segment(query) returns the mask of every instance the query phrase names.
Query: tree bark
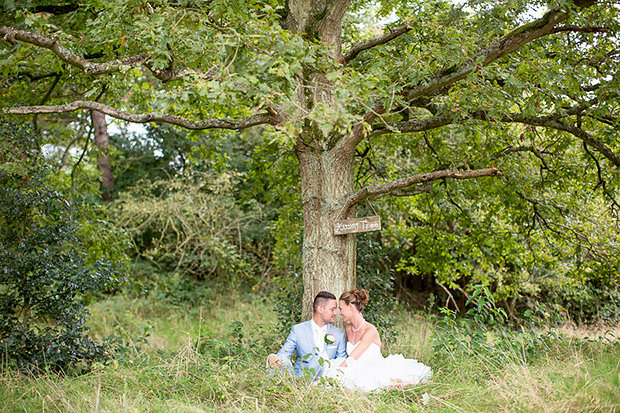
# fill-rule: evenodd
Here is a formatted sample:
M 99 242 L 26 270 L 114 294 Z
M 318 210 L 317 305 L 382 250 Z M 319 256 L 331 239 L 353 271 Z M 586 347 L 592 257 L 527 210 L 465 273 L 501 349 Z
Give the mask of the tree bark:
M 107 125 L 104 114 L 95 110 L 91 110 L 91 116 L 95 140 L 95 143 L 100 152 L 97 158 L 97 166 L 102 175 L 102 180 L 100 184 L 102 199 L 105 201 L 111 201 L 115 183 L 111 168 L 110 160 L 106 153 L 109 146 L 109 138 L 107 129 Z
M 308 319 L 312 314 L 312 303 L 315 296 L 319 291 L 328 291 L 339 297 L 341 293 L 356 286 L 356 241 L 355 234 L 341 235 L 333 235 L 333 222 L 344 217 L 340 216 L 345 199 L 354 189 L 354 156 L 342 150 L 323 151 L 310 149 L 299 143 L 296 151 L 300 164 L 304 223 L 303 246 L 303 282 L 304 292 L 302 306 L 302 315 Z

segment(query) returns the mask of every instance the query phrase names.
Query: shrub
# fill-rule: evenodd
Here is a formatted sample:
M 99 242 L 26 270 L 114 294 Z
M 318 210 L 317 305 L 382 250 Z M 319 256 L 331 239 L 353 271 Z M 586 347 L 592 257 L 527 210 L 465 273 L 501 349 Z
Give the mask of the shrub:
M 278 321 L 276 331 L 285 338 L 292 326 L 302 321 L 302 310 L 301 306 L 303 294 L 303 285 L 301 271 L 299 267 L 297 270 L 293 269 L 287 273 L 285 273 L 274 280 L 277 290 L 275 297 L 274 307 L 278 317 Z
M 511 326 L 508 322 L 506 312 L 497 306 L 494 297 L 486 286 L 477 286 L 466 303 L 471 306 L 465 317 L 458 319 L 455 312 L 446 308 L 439 308 L 444 317 L 437 323 L 433 341 L 435 361 L 440 365 L 442 361 L 450 365 L 459 360 L 467 361 L 476 360 L 483 361 L 484 368 L 488 369 L 494 366 L 499 369 L 508 362 L 528 363 L 543 356 L 553 343 L 557 342 L 560 337 L 553 332 L 538 332 L 535 327 L 542 326 L 541 319 L 548 319 L 548 313 L 542 309 L 539 313 L 530 311 L 523 316 L 529 322 L 527 326 Z
M 228 176 L 211 177 L 208 173 L 187 170 L 184 175 L 153 182 L 143 181 L 135 187 L 120 194 L 113 207 L 116 222 L 127 230 L 132 238 L 136 256 L 152 262 L 164 273 L 188 275 L 200 280 L 206 279 L 224 281 L 227 285 L 236 286 L 244 282 L 252 282 L 254 272 L 239 239 L 245 224 L 261 216 L 258 208 L 248 213 L 240 212 L 232 195 L 232 187 Z
M 97 259 L 89 252 L 84 239 L 80 237 L 80 203 L 72 200 L 54 186 L 55 179 L 38 149 L 38 140 L 25 129 L 3 123 L 0 127 L 0 158 L 2 162 L 0 166 L 0 346 L 8 363 L 23 369 L 44 368 L 63 370 L 86 367 L 94 361 L 106 358 L 105 349 L 90 338 L 84 324 L 87 313 L 84 300 L 91 293 L 110 289 L 119 282 L 114 266 L 108 261 Z

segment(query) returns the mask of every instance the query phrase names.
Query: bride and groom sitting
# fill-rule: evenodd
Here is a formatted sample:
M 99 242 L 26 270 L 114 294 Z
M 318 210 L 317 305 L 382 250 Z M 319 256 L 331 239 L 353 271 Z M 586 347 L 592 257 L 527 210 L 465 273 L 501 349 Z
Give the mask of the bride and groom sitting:
M 383 357 L 381 353 L 381 341 L 376 327 L 364 320 L 362 313 L 369 300 L 369 296 L 366 290 L 353 289 L 342 294 L 337 304 L 336 297 L 331 293 L 322 291 L 315 297 L 313 305 L 314 314 L 312 319 L 293 326 L 282 348 L 275 354 L 269 354 L 268 365 L 274 369 L 283 369 L 299 376 L 308 376 L 314 379 L 320 376 L 330 378 L 344 387 L 367 391 L 396 386 L 400 387 L 427 381 L 432 375 L 431 369 L 413 359 L 406 359 L 400 354 Z M 333 326 L 338 310 L 346 324 L 344 331 Z M 294 353 L 298 356 L 293 366 L 291 360 Z

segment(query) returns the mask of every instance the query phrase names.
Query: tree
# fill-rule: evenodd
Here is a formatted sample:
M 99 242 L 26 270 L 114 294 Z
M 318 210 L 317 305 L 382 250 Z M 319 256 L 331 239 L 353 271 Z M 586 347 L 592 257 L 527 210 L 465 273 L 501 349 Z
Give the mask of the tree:
M 101 187 L 102 197 L 103 201 L 111 201 L 111 193 L 114 189 L 114 179 L 109 158 L 106 153 L 109 146 L 109 141 L 107 125 L 105 118 L 105 115 L 95 110 L 91 110 L 91 117 L 95 143 L 101 153 L 97 158 L 97 166 L 102 175 Z
M 546 148 L 520 141 L 521 130 L 512 127 L 512 139 L 490 139 L 473 164 L 467 148 L 434 170 L 415 171 L 398 179 L 361 185 L 355 178 L 376 145 L 415 144 L 433 130 L 447 142 L 451 134 L 484 129 L 497 133 L 500 124 L 518 124 L 552 131 L 578 151 L 590 153 L 589 163 L 599 168 L 601 180 L 612 187 L 614 170 L 620 166 L 617 135 L 618 53 L 618 7 L 612 3 L 581 0 L 554 2 L 470 2 L 467 7 L 439 1 L 386 1 L 374 2 L 342 0 L 169 1 L 117 0 L 103 3 L 93 0 L 53 7 L 44 3 L 9 11 L 0 32 L 5 42 L 3 70 L 15 79 L 21 71 L 33 78 L 42 76 L 41 67 L 61 73 L 64 81 L 73 82 L 71 96 L 53 95 L 54 104 L 43 106 L 16 98 L 15 92 L 7 92 L 13 105 L 4 109 L 7 114 L 30 115 L 92 110 L 133 123 L 164 122 L 193 130 L 244 129 L 264 124 L 266 138 L 279 142 L 281 150 L 293 151 L 299 161 L 301 198 L 304 221 L 303 248 L 303 314 L 310 314 L 312 296 L 325 288 L 337 294 L 355 285 L 355 235 L 337 236 L 332 233 L 333 221 L 354 216 L 359 203 L 388 196 L 410 196 L 433 190 L 433 182 L 503 176 L 494 157 L 527 152 L 540 156 Z M 375 22 L 385 16 L 398 16 L 378 34 L 355 23 L 363 16 L 372 14 Z M 548 9 L 541 17 L 534 17 L 541 7 Z

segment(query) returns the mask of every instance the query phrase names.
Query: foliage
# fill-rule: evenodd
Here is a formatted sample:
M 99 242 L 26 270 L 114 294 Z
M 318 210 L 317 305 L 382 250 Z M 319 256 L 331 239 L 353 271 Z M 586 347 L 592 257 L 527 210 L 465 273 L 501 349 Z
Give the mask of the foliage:
M 299 271 L 294 271 L 286 272 L 282 275 L 276 278 L 273 283 L 276 289 L 275 297 L 274 308 L 278 316 L 277 331 L 283 335 L 287 335 L 293 325 L 303 321 L 302 318 L 301 304 L 303 295 L 302 280 Z
M 240 236 L 249 221 L 260 219 L 261 211 L 258 205 L 246 212 L 241 211 L 232 197 L 232 182 L 236 179 L 233 173 L 213 176 L 206 172 L 186 170 L 184 175 L 177 175 L 167 180 L 145 181 L 121 194 L 113 206 L 114 215 L 117 223 L 125 228 L 132 238 L 135 254 L 156 264 L 160 271 L 184 275 L 188 274 L 197 279 L 218 279 L 230 285 L 245 283 L 252 285 L 256 283 L 251 263 L 242 247 Z
M 540 314 L 529 311 L 526 315 L 527 326 L 523 326 L 515 331 L 508 322 L 506 312 L 497 306 L 494 298 L 486 286 L 477 286 L 467 303 L 472 305 L 464 318 L 458 319 L 454 311 L 446 308 L 440 308 L 443 318 L 437 323 L 434 339 L 434 354 L 435 360 L 443 364 L 452 362 L 455 358 L 462 359 L 467 359 L 484 357 L 486 361 L 495 368 L 499 368 L 507 363 L 531 363 L 539 358 L 543 357 L 552 346 L 562 338 L 552 331 L 544 333 L 538 332 Z M 548 325 L 552 320 L 548 320 L 548 314 L 543 312 L 546 316 L 544 322 Z
M 88 314 L 84 300 L 94 293 L 112 290 L 121 280 L 119 274 L 120 266 L 104 259 L 110 257 L 118 262 L 122 255 L 114 251 L 116 242 L 109 243 L 112 252 L 103 252 L 95 237 L 105 240 L 109 235 L 107 224 L 96 225 L 92 215 L 88 217 L 87 225 L 83 225 L 85 216 L 91 207 L 69 197 L 59 190 L 48 164 L 39 152 L 38 141 L 27 128 L 3 123 L 0 130 L 0 161 L 0 285 L 0 345 L 7 363 L 26 369 L 38 369 L 63 370 L 87 368 L 92 362 L 106 358 L 105 348 L 95 342 L 87 335 L 88 329 L 85 325 L 85 318 Z
M 160 270 L 136 278 L 149 281 L 149 288 L 154 288 L 174 301 L 178 299 L 187 303 L 200 301 L 201 285 L 185 277 L 188 273 L 195 279 L 217 279 L 223 283 L 234 281 L 225 288 L 235 288 L 240 281 L 254 288 L 267 288 L 272 269 L 272 256 L 271 222 L 275 217 L 279 200 L 270 197 L 270 191 L 259 188 L 262 184 L 251 169 L 254 165 L 261 168 L 265 166 L 255 158 L 262 156 L 260 149 L 253 150 L 261 134 L 212 131 L 184 131 L 164 125 L 147 128 L 146 136 L 125 130 L 111 137 L 115 147 L 116 173 L 120 199 L 112 207 L 118 216 L 118 223 L 128 229 L 134 236 L 134 251 L 137 267 L 143 267 L 147 260 Z M 170 234 L 162 232 L 166 227 Z M 142 268 L 136 268 L 141 275 Z M 197 294 L 192 297 L 192 289 Z
M 188 131 L 165 124 L 161 125 L 148 125 L 144 128 L 137 129 L 122 122 L 118 133 L 114 133 L 109 137 L 114 150 L 114 172 L 118 191 L 130 189 L 143 181 L 152 182 L 165 180 L 178 174 L 191 173 L 198 171 L 209 171 L 212 176 L 234 172 L 237 178 L 234 183 L 236 187 L 242 185 L 242 177 L 246 175 L 253 147 L 260 136 L 255 134 L 224 131 Z
M 517 317 L 538 301 L 560 305 L 567 309 L 571 317 L 582 320 L 615 320 L 619 316 L 617 299 L 620 237 L 612 203 L 604 192 L 592 193 L 597 184 L 597 175 L 586 175 L 585 165 L 574 170 L 555 163 L 558 159 L 551 157 L 542 164 L 537 156 L 523 154 L 520 165 L 501 164 L 507 178 L 492 182 L 472 181 L 456 184 L 446 182 L 429 193 L 406 199 L 397 199 L 379 207 L 388 209 L 393 225 L 386 227 L 385 243 L 392 247 L 400 246 L 400 255 L 394 263 L 402 278 L 426 278 L 446 286 L 458 300 L 461 307 L 473 287 L 481 283 L 487 285 L 511 317 Z M 441 160 L 456 156 L 451 146 L 428 140 L 412 152 L 421 153 L 425 169 L 435 168 Z M 455 149 L 464 144 L 459 133 L 454 133 Z M 397 164 L 397 158 L 387 158 Z M 420 166 L 409 164 L 415 170 Z M 465 158 L 462 162 L 474 162 Z
M 191 153 L 191 149 L 195 144 L 188 139 L 185 133 L 179 133 L 177 129 L 165 126 L 159 127 L 148 127 L 144 130 L 133 131 L 125 127 L 121 128 L 119 133 L 110 133 L 110 144 L 113 149 L 113 174 L 115 178 L 115 187 L 118 192 L 134 187 L 141 181 L 151 182 L 164 180 L 181 172 L 192 164 L 188 160 Z
M 290 188 L 300 188 L 300 178 L 299 167 L 291 152 L 279 153 L 278 145 L 271 143 L 259 144 L 252 150 L 248 162 L 248 172 L 240 194 L 242 200 L 252 199 L 261 203 L 266 210 L 266 219 L 270 222 L 269 231 L 271 237 L 273 261 L 274 268 L 276 273 L 290 274 L 301 270 L 302 262 L 301 258 L 303 223 L 303 218 L 300 212 L 301 198 L 299 192 Z

